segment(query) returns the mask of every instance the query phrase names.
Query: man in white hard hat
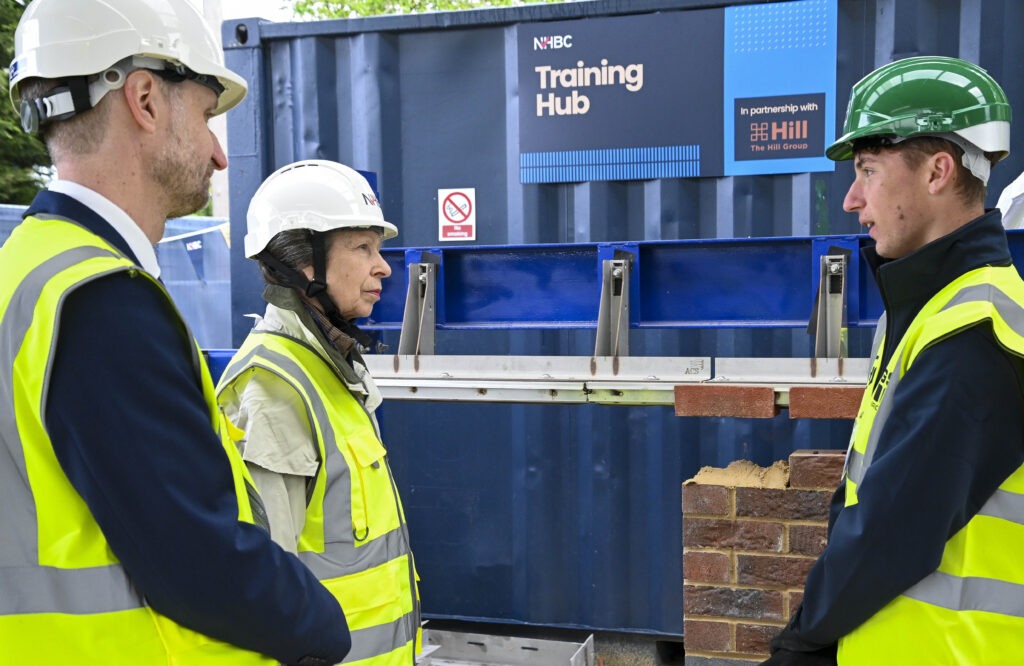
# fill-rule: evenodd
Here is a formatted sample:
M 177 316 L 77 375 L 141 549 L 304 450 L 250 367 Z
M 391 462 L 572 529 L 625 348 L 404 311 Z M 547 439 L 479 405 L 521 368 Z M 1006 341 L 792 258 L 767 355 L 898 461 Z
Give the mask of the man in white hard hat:
M 370 315 L 392 270 L 379 252 L 383 241 L 398 234 L 396 226 L 385 220 L 376 195 L 364 177 L 350 167 L 328 160 L 304 160 L 282 167 L 267 178 L 254 195 L 247 214 L 246 256 L 259 262 L 265 282 L 266 311 L 226 369 L 216 390 L 226 414 L 247 432 L 240 449 L 266 505 L 272 538 L 288 551 L 297 552 L 340 601 L 352 633 L 352 648 L 346 660 L 363 666 L 413 666 L 418 641 L 420 610 L 415 569 L 405 517 L 375 415 L 382 396 L 365 366 L 360 350 L 372 341 L 354 322 Z
M 160 282 L 153 244 L 161 238 L 167 217 L 189 214 L 207 202 L 211 173 L 226 166 L 226 156 L 206 121 L 238 104 L 246 93 L 246 82 L 226 67 L 208 26 L 187 0 L 35 0 L 25 11 L 15 34 L 15 59 L 11 66 L 11 96 L 26 131 L 42 135 L 60 177 L 37 197 L 0 252 L 0 582 L 0 661 L 13 664 L 62 665 L 334 664 L 346 656 L 351 640 L 340 605 L 309 569 L 270 540 L 263 506 L 231 436 L 239 436 L 217 409 L 211 378 L 193 337 Z

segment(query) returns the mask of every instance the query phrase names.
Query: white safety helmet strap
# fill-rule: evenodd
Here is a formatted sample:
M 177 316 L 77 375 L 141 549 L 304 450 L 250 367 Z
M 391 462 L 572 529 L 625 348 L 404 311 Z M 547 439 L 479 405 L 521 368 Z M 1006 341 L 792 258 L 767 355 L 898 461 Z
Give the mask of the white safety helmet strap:
M 181 65 L 174 66 L 167 61 L 143 56 L 131 56 L 112 66 L 96 77 L 68 77 L 58 86 L 44 95 L 32 100 L 20 99 L 19 110 L 22 128 L 29 134 L 38 134 L 39 128 L 49 123 L 66 119 L 95 107 L 108 92 L 122 88 L 129 73 L 137 69 L 148 69 L 168 80 L 175 81 L 191 80 L 211 88 L 219 97 L 225 90 L 216 77 L 198 74 Z

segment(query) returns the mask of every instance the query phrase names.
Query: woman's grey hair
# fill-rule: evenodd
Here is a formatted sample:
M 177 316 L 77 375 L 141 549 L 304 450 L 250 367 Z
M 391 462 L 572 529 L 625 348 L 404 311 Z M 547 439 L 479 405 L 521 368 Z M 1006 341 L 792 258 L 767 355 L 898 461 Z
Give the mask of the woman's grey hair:
M 354 232 L 367 229 L 359 227 L 337 229 L 325 232 L 316 232 L 306 229 L 293 229 L 280 232 L 273 237 L 264 250 L 288 267 L 300 272 L 313 264 L 312 240 L 314 233 L 326 233 L 325 244 L 325 251 L 329 253 L 333 243 L 344 237 L 350 232 Z M 289 286 L 282 283 L 276 273 L 260 260 L 259 265 L 264 281 L 269 284 L 283 286 Z M 380 234 L 383 238 L 383 230 L 375 229 Z
M 290 268 L 300 272 L 305 268 L 312 265 L 312 238 L 313 232 L 307 229 L 294 229 L 280 232 L 271 239 L 264 251 L 270 254 Z M 284 286 L 275 272 L 260 260 L 259 265 L 263 279 L 267 284 Z

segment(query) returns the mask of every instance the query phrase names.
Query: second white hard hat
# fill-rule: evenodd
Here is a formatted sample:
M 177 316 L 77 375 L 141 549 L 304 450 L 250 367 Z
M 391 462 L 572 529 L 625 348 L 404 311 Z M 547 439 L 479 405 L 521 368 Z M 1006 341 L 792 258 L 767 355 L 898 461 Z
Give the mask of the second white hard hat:
M 266 178 L 251 200 L 247 214 L 247 233 L 245 237 L 245 256 L 252 259 L 265 249 L 273 237 L 282 231 L 300 229 L 322 232 L 345 228 L 373 228 L 382 231 L 385 240 L 398 235 L 397 226 L 384 220 L 380 204 L 368 181 L 354 169 L 336 162 L 325 160 L 304 160 L 284 166 Z

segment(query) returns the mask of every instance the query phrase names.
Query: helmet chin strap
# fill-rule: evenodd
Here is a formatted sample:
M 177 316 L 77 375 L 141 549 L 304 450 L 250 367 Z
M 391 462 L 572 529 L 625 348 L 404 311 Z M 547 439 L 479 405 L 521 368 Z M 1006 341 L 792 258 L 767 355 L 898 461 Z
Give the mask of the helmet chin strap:
M 265 250 L 253 257 L 266 265 L 278 278 L 282 284 L 297 290 L 309 298 L 316 299 L 325 314 L 334 326 L 353 339 L 364 348 L 371 348 L 374 343 L 373 338 L 342 315 L 334 302 L 327 293 L 325 233 L 313 233 L 311 239 L 314 275 L 312 282 L 302 272 L 289 267 Z

